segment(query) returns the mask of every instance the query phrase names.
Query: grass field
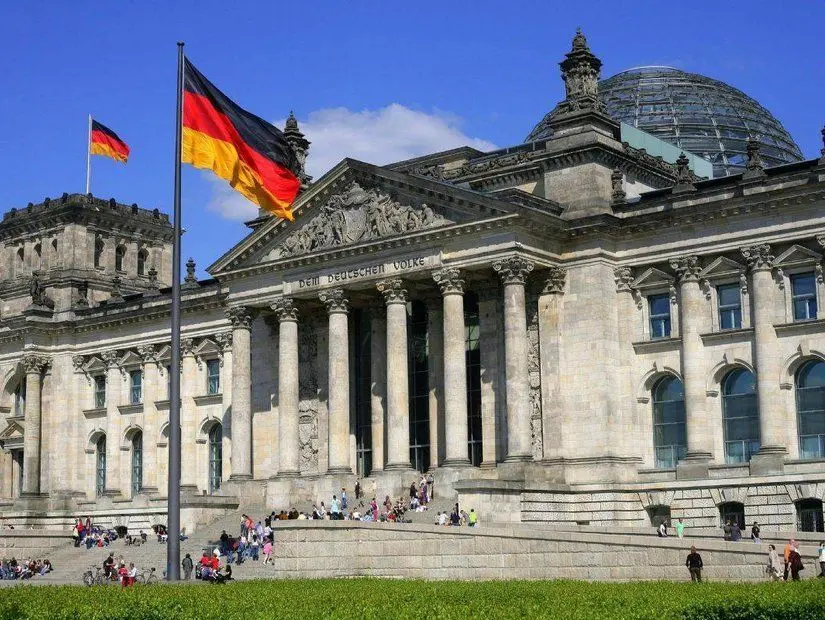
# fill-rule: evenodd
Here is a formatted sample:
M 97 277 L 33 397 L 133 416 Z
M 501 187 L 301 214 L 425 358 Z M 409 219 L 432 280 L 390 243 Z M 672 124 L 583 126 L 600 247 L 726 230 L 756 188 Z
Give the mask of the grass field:
M 389 620 L 402 618 L 455 620 L 473 618 L 643 619 L 726 620 L 809 620 L 825 618 L 825 583 L 815 580 L 793 583 L 746 584 L 646 582 L 619 584 L 555 581 L 446 582 L 364 579 L 336 580 L 277 580 L 245 582 L 221 586 L 200 584 L 122 588 L 106 586 L 94 588 L 74 586 L 13 587 L 0 590 L 0 618 L 46 618 L 53 620 L 92 618 L 99 620 L 158 620 L 170 618 L 233 620 L 287 618 L 291 620 L 353 618 Z

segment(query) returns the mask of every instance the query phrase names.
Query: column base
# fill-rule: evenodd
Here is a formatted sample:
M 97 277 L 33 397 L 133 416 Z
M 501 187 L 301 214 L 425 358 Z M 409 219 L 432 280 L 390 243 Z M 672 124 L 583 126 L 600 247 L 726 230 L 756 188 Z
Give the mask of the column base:
M 300 477 L 301 473 L 299 470 L 287 470 L 283 471 L 279 471 L 276 475 L 270 477 L 270 480 L 285 479 L 292 479 Z
M 143 487 L 140 492 L 139 495 L 155 496 L 159 494 L 159 489 L 156 487 Z
M 749 464 L 750 468 L 750 475 L 755 476 L 774 475 L 784 473 L 784 462 L 787 451 L 785 447 L 781 446 L 763 446 L 757 453 L 752 456 Z
M 331 467 L 327 469 L 326 473 L 329 475 L 354 475 L 352 469 L 348 467 L 343 466 L 341 467 Z
M 411 464 L 409 461 L 405 463 L 389 463 L 384 466 L 384 471 L 396 471 L 411 470 L 412 468 Z
M 102 494 L 102 497 L 110 498 L 114 501 L 118 500 L 123 499 L 122 492 L 118 489 L 105 489 Z
M 693 453 L 688 453 L 685 459 L 677 463 L 676 470 L 676 476 L 677 480 L 705 479 L 709 478 L 709 466 L 712 459 L 712 454 L 708 452 L 695 452 Z
M 452 459 L 445 459 L 440 467 L 444 468 L 467 467 L 471 465 L 469 458 L 464 459 L 460 458 L 454 458 Z
M 229 480 L 235 482 L 240 482 L 252 480 L 252 474 L 234 474 L 234 473 L 230 475 Z
M 508 463 L 517 462 L 528 462 L 534 460 L 532 454 L 515 454 L 513 455 L 509 455 L 505 458 L 504 462 Z

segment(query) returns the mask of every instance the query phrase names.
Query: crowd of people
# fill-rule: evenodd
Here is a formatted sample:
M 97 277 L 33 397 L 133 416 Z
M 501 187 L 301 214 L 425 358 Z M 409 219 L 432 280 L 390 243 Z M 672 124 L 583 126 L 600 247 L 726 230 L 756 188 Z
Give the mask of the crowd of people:
M 0 563 L 0 579 L 5 580 L 16 580 L 14 579 L 26 580 L 36 576 L 42 576 L 52 572 L 53 567 L 49 559 L 29 559 L 19 562 L 13 557 L 10 559 L 3 559 Z
M 85 521 L 79 518 L 72 531 L 73 538 L 75 547 L 85 546 L 87 550 L 94 548 L 100 548 L 107 547 L 119 537 L 115 530 L 106 528 L 92 524 L 90 518 L 86 517 Z

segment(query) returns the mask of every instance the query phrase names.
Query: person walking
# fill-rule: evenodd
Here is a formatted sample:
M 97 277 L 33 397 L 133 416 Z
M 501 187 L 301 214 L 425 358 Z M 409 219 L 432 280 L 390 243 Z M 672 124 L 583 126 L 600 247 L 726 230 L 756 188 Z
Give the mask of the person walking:
M 470 527 L 476 527 L 477 523 L 477 512 L 476 514 L 473 508 L 471 508 L 468 519 L 468 523 Z
M 792 546 L 789 556 L 789 565 L 792 581 L 800 581 L 800 571 L 805 570 L 797 546 Z
M 751 537 L 752 541 L 758 544 L 761 542 L 760 535 L 760 528 L 757 522 L 755 521 L 751 529 Z
M 689 570 L 691 577 L 691 581 L 701 583 L 701 573 L 703 566 L 702 558 L 699 553 L 697 553 L 695 545 L 690 547 L 690 552 L 687 556 L 685 565 Z
M 783 565 L 776 550 L 775 545 L 771 544 L 769 546 L 769 553 L 767 571 L 769 576 L 772 581 L 777 581 L 782 579 L 783 569 Z
M 267 565 L 271 562 L 272 546 L 272 540 L 269 538 L 267 538 L 264 544 L 263 549 L 264 560 L 263 565 Z
M 193 570 L 194 566 L 193 561 L 190 554 L 188 552 L 182 561 L 182 568 L 184 575 L 184 580 L 190 580 Z
M 657 529 L 658 536 L 661 537 L 666 537 L 668 536 L 667 531 L 667 527 L 665 521 L 661 521 Z
M 362 492 L 361 488 L 360 479 L 356 479 L 354 491 L 356 500 L 361 500 L 362 498 Z
M 678 538 L 683 538 L 683 537 L 685 526 L 683 522 L 682 518 L 679 518 L 675 527 Z
M 347 509 L 348 505 L 346 490 L 346 488 L 342 487 L 341 490 L 341 508 L 343 512 Z
M 784 563 L 783 580 L 787 581 L 789 573 L 790 554 L 795 544 L 795 539 L 790 539 L 786 545 L 783 552 Z
M 822 541 L 818 549 L 818 559 L 820 567 L 820 574 L 817 576 L 821 578 L 825 576 L 825 541 Z

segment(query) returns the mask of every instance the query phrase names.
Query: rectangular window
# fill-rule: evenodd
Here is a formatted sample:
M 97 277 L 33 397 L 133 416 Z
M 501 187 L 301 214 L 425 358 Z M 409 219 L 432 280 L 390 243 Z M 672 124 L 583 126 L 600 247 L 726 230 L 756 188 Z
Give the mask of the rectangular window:
M 651 339 L 671 337 L 670 300 L 669 295 L 665 294 L 659 295 L 650 295 L 648 299 L 650 318 L 650 335 Z
M 130 404 L 140 404 L 142 401 L 142 371 L 138 370 L 134 370 L 129 373 L 130 391 Z
M 212 395 L 220 393 L 220 360 L 216 359 L 211 359 L 206 361 L 207 379 L 207 394 Z
M 805 274 L 792 275 L 791 280 L 793 311 L 794 321 L 801 321 L 815 319 L 817 315 L 816 288 L 816 280 L 813 273 L 803 273 Z
M 741 296 L 739 284 L 728 284 L 717 287 L 719 318 L 720 329 L 724 330 L 741 328 Z
M 94 407 L 100 409 L 106 407 L 106 379 L 105 375 L 96 375 L 94 378 Z

